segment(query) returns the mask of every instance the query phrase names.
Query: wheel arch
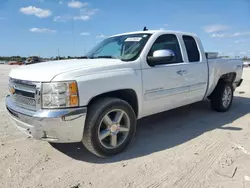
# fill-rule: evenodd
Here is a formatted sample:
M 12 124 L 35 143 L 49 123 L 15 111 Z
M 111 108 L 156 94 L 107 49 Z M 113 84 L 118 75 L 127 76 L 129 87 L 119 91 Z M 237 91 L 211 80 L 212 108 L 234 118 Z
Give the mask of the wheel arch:
M 139 111 L 139 107 L 137 94 L 136 94 L 135 90 L 131 89 L 119 89 L 121 90 L 116 90 L 103 93 L 97 95 L 91 98 L 87 104 L 87 106 L 90 106 L 92 103 L 101 98 L 112 97 L 121 99 L 129 103 L 133 109 L 136 115 L 136 117 L 138 117 Z
M 225 82 L 233 83 L 235 80 L 236 76 L 236 72 L 229 72 L 231 73 L 227 73 L 222 75 L 221 76 L 218 81 L 217 86 L 218 84 L 218 83 L 222 81 Z
M 207 98 L 210 99 L 211 99 L 211 98 L 213 95 L 215 91 L 219 84 L 223 83 L 224 82 L 232 83 L 233 84 L 237 75 L 236 72 L 231 72 L 229 73 L 228 73 L 221 75 L 217 82 L 217 83 L 213 91 Z

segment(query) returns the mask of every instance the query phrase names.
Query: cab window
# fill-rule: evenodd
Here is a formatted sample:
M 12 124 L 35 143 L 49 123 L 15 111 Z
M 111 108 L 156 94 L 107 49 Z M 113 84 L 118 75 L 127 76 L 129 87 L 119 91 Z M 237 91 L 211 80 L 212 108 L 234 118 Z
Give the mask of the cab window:
M 197 44 L 194 38 L 190 36 L 185 36 L 187 35 L 183 36 L 183 39 L 186 49 L 189 61 L 190 62 L 199 62 L 200 60 L 200 54 L 198 49 Z
M 170 50 L 175 54 L 174 58 L 170 61 L 166 62 L 166 64 L 173 63 L 178 63 L 183 62 L 182 56 L 179 43 L 177 38 L 176 35 L 172 34 L 164 34 L 157 38 L 155 42 L 152 46 L 149 52 L 148 56 L 153 56 L 153 53 L 157 50 Z

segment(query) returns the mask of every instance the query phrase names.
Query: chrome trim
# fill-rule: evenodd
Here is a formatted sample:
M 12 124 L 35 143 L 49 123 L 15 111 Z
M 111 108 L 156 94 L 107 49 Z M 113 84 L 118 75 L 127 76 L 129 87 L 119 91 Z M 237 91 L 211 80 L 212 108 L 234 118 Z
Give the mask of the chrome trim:
M 23 80 L 21 80 L 13 78 L 10 77 L 9 80 L 10 81 L 17 83 L 20 83 L 30 85 L 36 85 L 37 82 L 38 84 L 38 82 Z
M 9 108 L 21 114 L 23 114 L 31 117 L 42 118 L 55 118 L 74 115 L 81 113 L 87 113 L 87 108 L 85 107 L 74 108 L 58 109 L 46 109 L 35 111 L 28 110 L 20 107 L 13 103 L 9 96 L 11 95 L 7 95 L 5 100 L 6 102 L 7 108 Z
M 27 97 L 14 94 L 13 96 L 12 94 L 12 101 L 17 105 L 24 108 L 29 109 L 34 111 L 35 109 L 36 111 L 36 102 L 34 98 Z
M 25 103 L 18 103 L 18 101 L 16 101 L 16 104 L 23 108 L 23 109 L 27 109 L 31 110 L 36 111 L 41 109 L 41 84 L 43 83 L 39 82 L 30 81 L 15 79 L 10 77 L 9 80 L 9 87 L 13 87 L 15 89 L 26 92 L 31 93 L 32 93 L 35 95 L 34 98 L 16 94 L 19 98 L 21 101 L 21 98 L 24 98 L 24 100 L 29 98 L 30 100 L 34 99 L 35 101 L 35 105 L 29 105 Z M 11 96 L 14 96 L 12 93 Z
M 37 110 L 42 109 L 42 105 L 41 102 L 42 104 L 41 93 L 42 83 L 40 83 L 38 84 L 37 82 L 36 87 L 35 96 L 36 104 L 36 108 Z
M 43 110 L 33 111 L 22 108 L 16 105 L 11 99 L 10 94 L 5 97 L 6 108 L 13 120 L 16 122 L 17 128 L 36 139 L 46 141 L 59 143 L 63 143 L 80 142 L 82 139 L 87 111 L 86 107 L 71 108 L 63 109 Z
M 23 91 L 31 93 L 35 93 L 35 89 L 36 88 L 28 87 L 28 85 L 23 85 L 15 83 L 16 84 L 12 83 L 14 84 L 14 88 L 17 89 L 17 88 Z

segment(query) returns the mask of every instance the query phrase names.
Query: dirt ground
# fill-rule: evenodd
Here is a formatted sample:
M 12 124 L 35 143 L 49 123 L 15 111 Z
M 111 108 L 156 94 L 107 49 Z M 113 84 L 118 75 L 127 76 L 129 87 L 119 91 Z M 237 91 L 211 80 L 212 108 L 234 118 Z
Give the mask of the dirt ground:
M 0 69 L 0 83 L 1 87 L 0 94 L 1 98 L 0 107 L 0 188 L 32 188 L 36 187 L 43 188 L 84 188 L 88 187 L 99 188 L 112 187 L 116 188 L 125 187 L 153 188 L 160 187 L 173 187 L 232 188 L 250 187 L 250 68 L 246 68 L 243 75 L 244 81 L 241 87 L 236 90 L 233 104 L 231 110 L 226 113 L 219 113 L 211 111 L 208 101 L 205 101 L 156 115 L 147 118 L 139 121 L 136 138 L 130 146 L 124 153 L 109 159 L 100 159 L 87 152 L 80 144 L 58 144 L 53 146 L 46 142 L 33 140 L 17 130 L 5 111 L 4 98 L 8 91 L 7 83 L 10 66 L 2 65 Z

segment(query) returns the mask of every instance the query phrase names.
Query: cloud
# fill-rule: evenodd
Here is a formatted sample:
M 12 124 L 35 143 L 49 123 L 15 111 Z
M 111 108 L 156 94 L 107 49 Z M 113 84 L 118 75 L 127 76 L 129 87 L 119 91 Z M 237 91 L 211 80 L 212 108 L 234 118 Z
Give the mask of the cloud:
M 250 50 L 247 51 L 250 53 Z
M 243 55 L 247 54 L 247 52 L 241 52 L 238 54 Z
M 89 36 L 91 34 L 87 32 L 83 32 L 79 34 L 82 36 Z
M 245 43 L 247 41 L 241 40 L 237 40 L 233 42 L 237 43 Z
M 52 15 L 52 12 L 48 9 L 43 9 L 32 6 L 30 6 L 26 7 L 20 8 L 20 12 L 22 12 L 24 14 L 28 15 L 32 15 L 36 16 L 40 18 L 44 18 L 48 17 Z
M 59 4 L 61 5 L 65 3 L 63 1 L 59 1 L 58 5 Z
M 230 33 L 232 34 L 228 33 L 214 34 L 211 35 L 211 37 L 218 38 L 224 38 L 237 37 L 250 36 L 250 31 L 246 32 L 244 32 Z
M 79 20 L 86 21 L 90 19 L 90 16 L 86 15 L 84 16 L 76 16 L 72 18 L 75 20 Z
M 233 34 L 234 37 L 241 36 L 250 36 L 250 31 L 246 31 L 248 32 L 238 32 Z
M 56 22 L 64 22 L 68 21 L 72 19 L 72 17 L 70 16 L 64 15 L 66 16 L 55 16 L 53 20 Z
M 32 28 L 31 27 L 30 32 L 39 33 L 57 33 L 57 31 L 55 30 L 53 30 L 45 28 Z
M 92 9 L 84 8 L 80 10 L 80 16 L 76 16 L 72 18 L 75 20 L 79 20 L 86 21 L 90 19 L 91 19 L 92 16 L 96 14 L 96 12 L 100 9 Z
M 86 21 L 90 19 L 91 17 L 87 15 L 83 16 L 72 16 L 74 17 L 70 16 L 55 16 L 53 20 L 56 22 L 66 22 L 72 20 L 77 20 L 75 21 L 79 20 L 82 21 Z
M 83 3 L 79 1 L 72 0 L 72 1 L 68 3 L 68 7 L 73 8 L 80 8 L 88 6 L 88 3 L 84 2 L 86 3 Z
M 164 27 L 168 27 L 170 25 L 166 24 L 163 24 Z
M 98 10 L 99 12 L 99 9 L 92 9 L 84 8 L 80 10 L 80 15 L 76 16 L 71 16 L 67 15 L 61 16 L 55 16 L 53 20 L 56 22 L 65 22 L 71 20 L 87 21 L 87 20 L 91 19 L 91 17 L 95 15 Z
M 106 36 L 102 34 L 101 34 L 97 36 L 95 37 L 97 38 L 106 38 Z
M 224 31 L 229 29 L 229 26 L 223 25 L 208 25 L 210 26 L 206 26 L 203 28 L 206 33 L 211 33 Z
M 98 10 L 99 12 L 99 9 L 92 9 L 84 8 L 80 10 L 80 14 L 83 15 L 91 16 L 95 15 Z

